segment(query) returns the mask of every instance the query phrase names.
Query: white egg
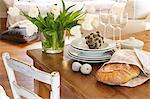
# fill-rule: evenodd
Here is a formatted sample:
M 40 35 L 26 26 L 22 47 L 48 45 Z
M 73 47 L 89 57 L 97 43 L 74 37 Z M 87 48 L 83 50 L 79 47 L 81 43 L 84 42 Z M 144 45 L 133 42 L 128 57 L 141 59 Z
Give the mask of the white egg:
M 89 64 L 84 64 L 82 65 L 80 70 L 82 74 L 90 74 L 92 70 L 92 66 Z
M 73 62 L 72 66 L 72 70 L 75 71 L 79 71 L 82 65 L 78 62 Z

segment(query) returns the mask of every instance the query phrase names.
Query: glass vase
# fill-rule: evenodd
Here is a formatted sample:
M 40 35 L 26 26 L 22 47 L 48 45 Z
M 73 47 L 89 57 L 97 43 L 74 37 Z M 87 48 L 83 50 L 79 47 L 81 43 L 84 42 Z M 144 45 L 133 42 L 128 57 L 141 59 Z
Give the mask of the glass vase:
M 53 54 L 60 53 L 63 51 L 64 47 L 65 38 L 64 37 L 64 30 L 61 30 L 57 31 L 45 31 L 42 33 L 41 34 L 42 48 L 44 53 L 49 53 Z

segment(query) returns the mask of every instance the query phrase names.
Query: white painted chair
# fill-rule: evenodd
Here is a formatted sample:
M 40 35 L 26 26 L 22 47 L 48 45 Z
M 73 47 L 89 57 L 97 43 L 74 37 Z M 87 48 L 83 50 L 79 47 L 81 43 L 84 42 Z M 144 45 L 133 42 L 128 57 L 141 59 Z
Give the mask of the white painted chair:
M 3 87 L 0 85 L 0 99 L 10 99 L 6 94 L 6 93 Z
M 8 77 L 12 91 L 14 98 L 15 99 L 21 99 L 21 96 L 26 98 L 29 99 L 42 99 L 41 97 L 34 93 L 18 85 L 15 77 L 14 71 L 17 71 L 28 76 L 32 77 L 37 80 L 47 84 L 51 85 L 51 89 L 52 91 L 50 93 L 50 99 L 60 99 L 60 77 L 59 72 L 53 72 L 50 74 L 39 70 L 32 66 L 30 66 L 24 63 L 10 57 L 9 54 L 10 53 L 4 53 L 3 52 L 2 57 L 4 64 L 5 67 L 8 75 Z

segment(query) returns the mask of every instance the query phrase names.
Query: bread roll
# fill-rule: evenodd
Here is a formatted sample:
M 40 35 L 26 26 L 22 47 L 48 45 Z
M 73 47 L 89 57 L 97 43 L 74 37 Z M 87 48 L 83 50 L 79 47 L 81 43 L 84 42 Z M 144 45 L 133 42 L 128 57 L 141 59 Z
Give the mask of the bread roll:
M 96 76 L 97 80 L 106 84 L 112 85 L 116 85 L 123 84 L 127 82 L 133 78 L 137 77 L 140 73 L 140 70 L 137 66 L 126 64 L 117 63 L 119 64 L 114 63 L 116 64 L 108 64 L 102 67 L 97 71 Z

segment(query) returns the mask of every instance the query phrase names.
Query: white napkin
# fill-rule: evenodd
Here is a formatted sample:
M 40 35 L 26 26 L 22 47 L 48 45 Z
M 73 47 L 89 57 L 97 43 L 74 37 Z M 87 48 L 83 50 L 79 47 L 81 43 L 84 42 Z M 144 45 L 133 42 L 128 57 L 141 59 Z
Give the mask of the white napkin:
M 120 85 L 122 86 L 135 87 L 142 84 L 148 80 L 150 79 L 150 60 L 149 62 L 150 58 L 150 52 L 142 51 L 144 50 L 134 49 L 135 53 L 137 56 L 137 57 L 141 63 L 143 69 L 146 74 L 147 75 L 141 74 L 137 77 L 124 84 Z
M 144 71 L 148 74 L 150 74 L 150 52 L 143 51 L 138 49 L 134 49 L 135 52 L 137 56 L 143 67 Z
M 120 84 L 120 86 L 135 87 L 142 84 L 148 80 L 150 79 L 150 60 L 149 62 L 150 58 L 150 52 L 148 52 L 138 49 L 131 50 L 125 49 L 121 50 L 120 50 L 114 53 L 110 61 L 103 65 L 105 65 L 111 63 L 125 63 L 134 65 L 139 67 L 141 70 L 142 71 L 138 77 L 132 79 L 126 83 L 124 84 Z

